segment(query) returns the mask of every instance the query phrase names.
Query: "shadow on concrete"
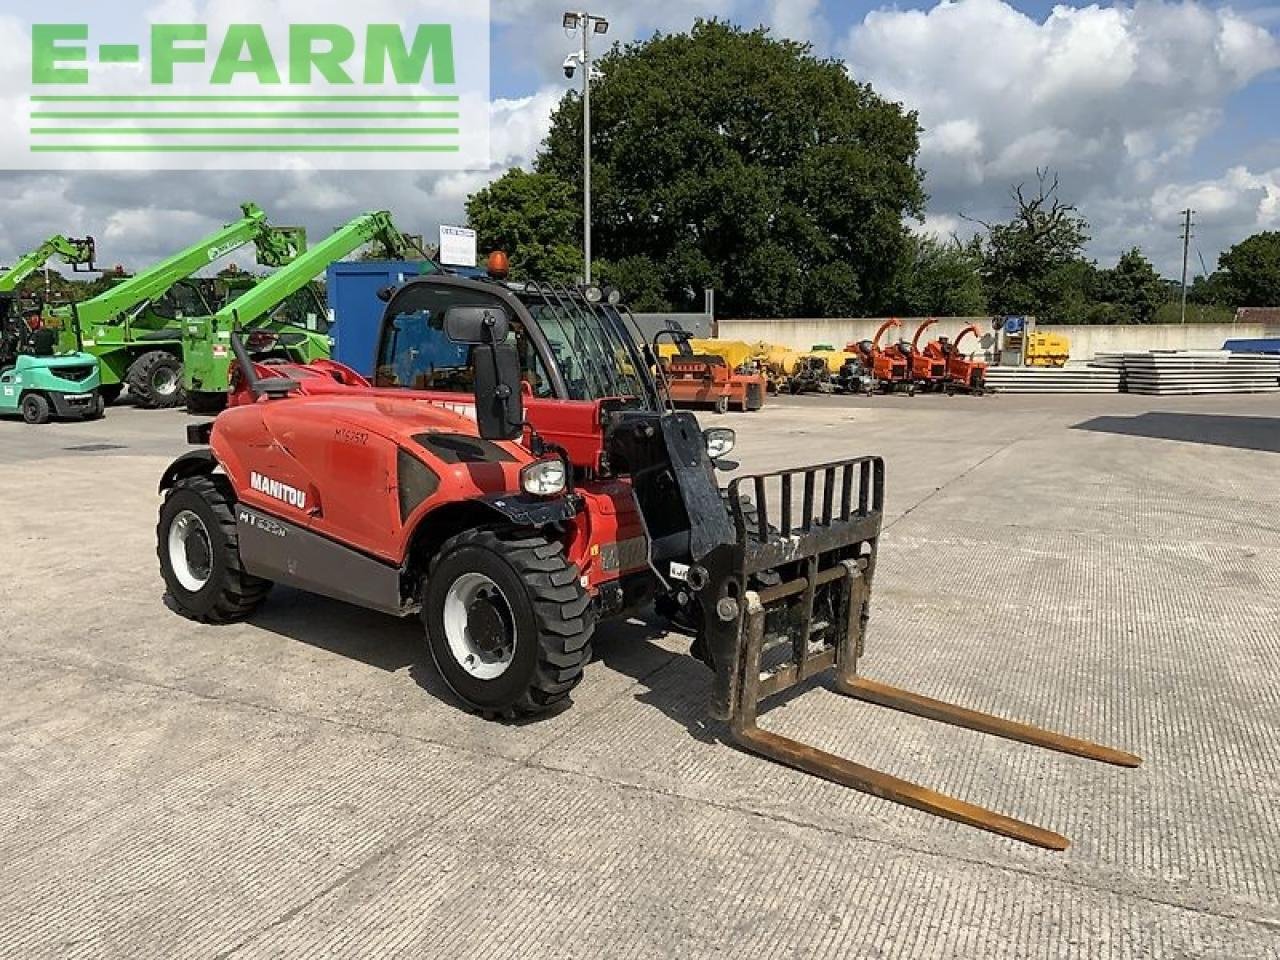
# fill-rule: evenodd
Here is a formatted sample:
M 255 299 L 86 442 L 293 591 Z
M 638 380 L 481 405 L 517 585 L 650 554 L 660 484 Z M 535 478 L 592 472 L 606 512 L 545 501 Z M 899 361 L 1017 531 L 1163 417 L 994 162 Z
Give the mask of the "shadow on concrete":
M 1151 438 L 1276 453 L 1280 453 L 1280 418 L 1160 412 L 1152 412 L 1133 417 L 1101 417 L 1072 426 L 1074 430 Z

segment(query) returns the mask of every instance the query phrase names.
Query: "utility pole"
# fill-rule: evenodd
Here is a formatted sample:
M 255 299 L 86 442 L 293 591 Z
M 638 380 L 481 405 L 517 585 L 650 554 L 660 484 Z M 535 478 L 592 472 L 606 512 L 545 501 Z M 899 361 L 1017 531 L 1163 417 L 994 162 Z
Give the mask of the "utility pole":
M 581 49 L 577 55 L 571 55 L 565 63 L 566 75 L 572 78 L 572 62 L 577 59 L 582 68 L 583 96 L 584 229 L 584 280 L 587 285 L 592 284 L 592 199 L 591 166 L 591 84 L 594 78 L 591 56 L 590 38 L 593 33 L 604 35 L 609 31 L 608 19 L 585 12 L 570 12 L 563 15 L 563 25 L 567 31 L 580 30 L 582 38 Z
M 1190 242 L 1193 236 L 1192 230 L 1194 225 L 1193 220 L 1194 210 L 1188 209 L 1183 211 L 1184 223 L 1182 236 L 1183 244 L 1182 274 L 1181 285 L 1181 323 L 1186 324 L 1188 285 L 1188 266 Z

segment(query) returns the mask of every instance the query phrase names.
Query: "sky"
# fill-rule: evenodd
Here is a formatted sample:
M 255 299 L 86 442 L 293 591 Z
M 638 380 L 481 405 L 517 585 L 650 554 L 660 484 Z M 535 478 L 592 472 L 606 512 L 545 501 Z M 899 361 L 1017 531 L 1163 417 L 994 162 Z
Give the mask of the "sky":
M 973 221 L 1009 217 L 1011 184 L 1034 181 L 1038 166 L 1056 169 L 1064 198 L 1078 205 L 1092 226 L 1088 254 L 1107 267 L 1130 247 L 1140 247 L 1168 277 L 1181 269 L 1181 210 L 1197 210 L 1191 272 L 1214 268 L 1219 252 L 1259 229 L 1280 230 L 1280 7 L 1275 0 L 1227 4 L 1146 0 L 1132 4 L 1078 6 L 981 0 L 886 5 L 862 0 L 649 0 L 645 3 L 594 0 L 593 13 L 611 18 L 610 41 L 629 42 L 662 31 L 688 30 L 695 17 L 718 17 L 812 43 L 817 54 L 844 61 L 852 76 L 919 114 L 928 216 L 913 230 L 967 236 Z M 492 169 L 466 172 L 214 173 L 0 173 L 0 262 L 7 262 L 55 232 L 95 235 L 102 263 L 141 267 L 236 218 L 239 202 L 250 198 L 266 208 L 275 222 L 304 225 L 317 238 L 366 209 L 391 209 L 404 230 L 433 237 L 441 223 L 465 223 L 465 197 L 515 164 L 528 166 L 547 130 L 550 113 L 568 86 L 560 66 L 575 44 L 560 25 L 565 0 L 492 0 Z

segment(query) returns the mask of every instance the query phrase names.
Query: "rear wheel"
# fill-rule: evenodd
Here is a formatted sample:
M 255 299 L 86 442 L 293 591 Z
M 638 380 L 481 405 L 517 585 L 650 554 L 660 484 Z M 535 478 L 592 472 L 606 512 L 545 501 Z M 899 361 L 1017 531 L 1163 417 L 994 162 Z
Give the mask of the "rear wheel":
M 83 416 L 83 419 L 87 421 L 94 421 L 102 419 L 105 413 L 106 403 L 100 394 L 94 397 L 88 410 Z
M 35 393 L 29 393 L 22 399 L 21 410 L 24 421 L 30 425 L 42 425 L 48 423 L 51 417 L 51 408 L 49 402 L 43 395 Z
M 130 392 L 138 406 L 145 409 L 170 409 L 182 404 L 184 397 L 182 386 L 182 363 L 174 356 L 164 351 L 153 351 L 142 356 L 129 368 L 127 379 Z
M 245 573 L 239 553 L 238 536 L 234 514 L 235 496 L 225 476 L 199 475 L 181 480 L 170 490 L 161 508 L 157 536 L 157 547 L 162 575 L 170 596 L 183 616 L 199 622 L 219 624 L 240 621 L 252 615 L 270 591 L 272 583 Z
M 590 660 L 594 618 L 590 597 L 579 581 L 580 572 L 567 558 L 561 545 L 539 535 L 474 529 L 444 544 L 432 565 L 423 593 L 423 620 L 433 661 L 449 688 L 468 705 L 491 719 L 542 714 L 565 700 L 582 679 L 585 666 Z

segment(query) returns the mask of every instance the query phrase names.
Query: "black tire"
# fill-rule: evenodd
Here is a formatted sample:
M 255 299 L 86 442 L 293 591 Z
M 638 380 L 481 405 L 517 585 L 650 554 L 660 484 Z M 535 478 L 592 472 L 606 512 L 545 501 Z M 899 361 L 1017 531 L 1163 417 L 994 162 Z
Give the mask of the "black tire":
M 83 416 L 83 420 L 88 421 L 96 421 L 101 419 L 105 416 L 106 403 L 100 394 L 94 398 L 89 409 Z
M 433 661 L 446 684 L 462 701 L 491 720 L 540 715 L 566 700 L 581 680 L 592 655 L 591 641 L 596 621 L 589 594 L 581 585 L 579 569 L 569 562 L 561 545 L 540 535 L 473 529 L 445 543 L 432 563 L 423 592 L 423 621 Z M 493 678 L 475 677 L 453 651 L 445 627 L 445 604 L 452 590 L 468 575 L 478 575 L 497 587 L 500 603 L 489 605 L 500 613 L 500 623 L 514 647 L 505 670 Z
M 729 413 L 730 401 L 727 396 L 720 396 L 715 403 L 715 414 L 722 415 Z
M 228 395 L 223 392 L 191 391 L 186 394 L 186 408 L 188 413 L 195 416 L 216 416 L 227 408 L 228 402 Z
M 100 394 L 106 406 L 110 406 L 116 403 L 120 398 L 124 389 L 124 384 L 119 384 L 103 385 L 99 388 Z
M 184 403 L 185 395 L 181 387 L 182 377 L 182 363 L 174 356 L 164 351 L 152 351 L 142 356 L 130 366 L 126 379 L 131 395 L 139 408 L 156 410 L 174 408 Z
M 51 407 L 49 401 L 43 395 L 36 393 L 29 393 L 22 399 L 21 410 L 24 421 L 30 425 L 40 425 L 47 424 L 51 417 Z
M 241 621 L 252 615 L 269 593 L 273 583 L 247 574 L 241 562 L 234 511 L 236 500 L 229 481 L 221 475 L 199 475 L 179 480 L 168 493 L 161 507 L 157 535 L 157 552 L 168 595 L 181 615 L 200 623 L 223 624 Z M 198 518 L 206 535 L 208 552 L 208 574 L 205 584 L 197 589 L 184 584 L 175 569 L 170 541 L 174 522 L 188 513 Z M 189 549 L 184 562 L 192 563 Z

